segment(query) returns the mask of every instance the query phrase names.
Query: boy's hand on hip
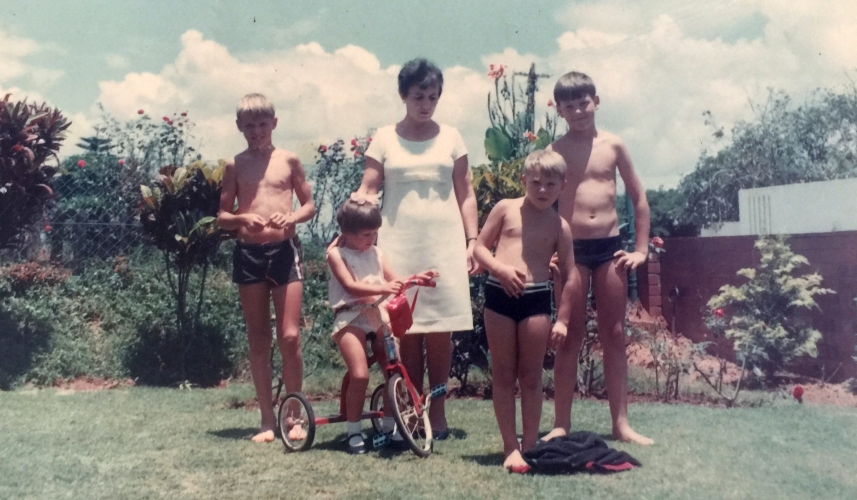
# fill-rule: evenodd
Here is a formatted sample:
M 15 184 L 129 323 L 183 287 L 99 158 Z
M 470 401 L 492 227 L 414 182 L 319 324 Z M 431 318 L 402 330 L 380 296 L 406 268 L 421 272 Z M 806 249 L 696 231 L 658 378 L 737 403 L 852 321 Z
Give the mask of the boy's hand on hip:
M 252 213 L 242 214 L 242 221 L 247 230 L 251 232 L 256 232 L 260 231 L 267 225 L 267 221 L 261 216 L 257 214 Z
M 558 322 L 553 325 L 549 340 L 549 349 L 557 349 L 563 345 L 567 336 L 567 326 Z
M 646 255 L 640 252 L 628 252 L 621 250 L 614 253 L 614 258 L 618 258 L 617 265 L 620 269 L 624 269 L 627 273 L 635 269 L 646 261 Z
M 511 297 L 520 297 L 523 293 L 526 277 L 525 273 L 511 266 L 504 266 L 499 269 L 496 277 L 500 282 L 506 294 Z

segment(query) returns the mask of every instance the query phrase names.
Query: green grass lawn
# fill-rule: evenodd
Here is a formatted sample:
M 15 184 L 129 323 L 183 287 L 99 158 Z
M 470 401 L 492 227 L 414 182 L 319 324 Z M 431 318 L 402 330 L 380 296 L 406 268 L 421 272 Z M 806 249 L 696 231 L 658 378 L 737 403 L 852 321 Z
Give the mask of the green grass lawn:
M 500 441 L 490 401 L 454 400 L 448 406 L 453 438 L 436 444 L 433 456 L 420 460 L 408 452 L 377 451 L 356 458 L 346 454 L 340 440 L 344 424 L 320 427 L 311 451 L 284 455 L 281 444 L 257 445 L 248 441 L 258 424 L 258 412 L 228 408 L 228 403 L 252 397 L 252 387 L 237 384 L 226 389 L 194 390 L 135 388 L 72 394 L 54 389 L 0 392 L 0 498 L 146 499 L 151 498 L 464 498 L 699 499 L 703 498 L 844 499 L 857 498 L 857 409 L 800 405 L 785 401 L 763 408 L 717 409 L 679 405 L 635 404 L 630 409 L 635 428 L 656 440 L 656 446 L 645 448 L 611 441 L 610 445 L 629 452 L 643 463 L 643 468 L 611 475 L 529 476 L 510 475 L 501 468 Z M 575 428 L 605 433 L 610 429 L 607 406 L 596 401 L 575 402 Z M 554 406 L 547 402 L 541 429 L 548 430 Z M 334 403 L 317 403 L 317 412 L 330 412 Z

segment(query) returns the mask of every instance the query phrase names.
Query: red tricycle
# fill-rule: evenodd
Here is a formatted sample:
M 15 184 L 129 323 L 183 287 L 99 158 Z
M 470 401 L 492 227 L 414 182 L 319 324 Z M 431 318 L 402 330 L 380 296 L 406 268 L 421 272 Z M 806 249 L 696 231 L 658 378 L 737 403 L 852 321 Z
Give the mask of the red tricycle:
M 415 303 L 408 305 L 405 291 L 412 286 L 429 287 L 436 286 L 433 280 L 410 277 L 401 291 L 386 305 L 390 313 L 391 327 L 384 323 L 382 329 L 384 352 L 367 353 L 367 362 L 369 366 L 381 360 L 381 356 L 386 356 L 388 363 L 386 369 L 387 384 L 381 384 L 374 391 L 370 400 L 370 410 L 362 414 L 361 419 L 370 419 L 376 434 L 373 440 L 373 447 L 383 446 L 390 437 L 382 431 L 382 420 L 385 415 L 383 405 L 385 389 L 393 406 L 392 414 L 402 438 L 416 455 L 426 458 L 432 451 L 432 432 L 428 414 L 431 399 L 445 395 L 447 390 L 445 384 L 433 388 L 428 395 L 420 395 L 397 356 L 395 337 L 402 337 L 411 326 L 410 314 Z M 346 372 L 342 382 L 339 412 L 326 416 L 316 417 L 309 401 L 304 394 L 297 392 L 288 393 L 279 406 L 278 425 L 281 438 L 287 451 L 303 451 L 309 449 L 313 442 L 317 426 L 346 421 L 346 394 L 350 375 Z M 304 439 L 289 439 L 289 431 L 298 424 L 305 432 Z M 384 296 L 364 307 L 379 307 L 388 296 Z M 373 338 L 375 334 L 368 334 L 366 339 Z M 406 309 L 403 317 L 401 312 Z

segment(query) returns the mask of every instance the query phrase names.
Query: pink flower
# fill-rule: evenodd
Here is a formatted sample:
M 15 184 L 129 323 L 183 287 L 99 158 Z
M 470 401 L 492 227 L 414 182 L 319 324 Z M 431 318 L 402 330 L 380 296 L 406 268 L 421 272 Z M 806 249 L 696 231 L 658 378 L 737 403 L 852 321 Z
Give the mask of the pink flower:
M 143 108 L 140 109 L 136 112 L 141 115 L 145 113 Z
M 722 308 L 718 308 L 713 310 L 713 315 L 718 318 L 720 318 L 724 317 L 725 313 L 725 312 Z
M 799 403 L 802 403 L 802 397 L 804 393 L 804 389 L 800 386 L 799 385 L 794 387 L 792 395 Z
M 369 143 L 371 143 L 372 139 L 371 135 L 366 137 L 366 142 Z
M 181 114 L 182 118 L 183 117 L 187 116 L 187 111 L 183 112 Z
M 118 162 L 119 165 L 121 166 L 125 164 L 125 160 L 123 159 L 119 159 Z
M 171 120 L 167 120 L 167 124 L 171 126 L 173 125 L 173 121 Z
M 318 152 L 323 154 L 324 153 L 327 151 L 327 147 L 324 145 L 320 145 L 318 149 Z
M 498 64 L 499 65 L 490 64 L 489 69 L 488 76 L 496 81 L 500 78 L 504 76 L 505 66 Z
M 358 144 L 358 140 L 355 138 L 351 140 L 351 145 L 356 147 Z
M 524 133 L 524 137 L 527 141 L 532 142 L 536 140 L 537 138 L 537 136 L 530 131 L 528 131 Z
M 83 168 L 87 165 L 85 161 L 83 159 L 79 159 L 81 160 L 78 160 L 77 165 L 79 168 Z
M 50 225 L 45 225 L 44 228 L 45 232 L 50 233 L 52 230 L 52 226 Z
M 548 99 L 550 100 L 547 102 L 547 106 L 549 107 L 553 107 L 554 105 L 554 101 L 553 103 L 552 99 Z
M 656 248 L 663 248 L 664 244 L 664 242 L 662 238 L 655 236 L 657 237 L 653 237 L 651 241 L 652 245 Z
M 163 121 L 168 122 L 170 121 L 170 118 L 168 116 L 164 116 L 162 117 Z

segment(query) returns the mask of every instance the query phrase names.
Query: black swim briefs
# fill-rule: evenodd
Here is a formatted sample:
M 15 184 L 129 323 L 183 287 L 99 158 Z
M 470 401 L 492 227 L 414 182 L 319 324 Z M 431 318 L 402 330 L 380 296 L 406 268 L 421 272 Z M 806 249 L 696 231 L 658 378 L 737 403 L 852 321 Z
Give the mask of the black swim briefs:
M 266 282 L 275 287 L 281 286 L 291 282 L 303 280 L 301 247 L 297 236 L 283 241 L 261 244 L 255 244 L 238 242 L 233 253 L 233 282 L 240 285 L 261 283 Z
M 518 323 L 531 316 L 551 314 L 551 303 L 552 295 L 549 282 L 527 284 L 522 295 L 516 298 L 508 296 L 497 279 L 490 275 L 485 283 L 484 293 L 485 299 L 484 307 L 509 318 Z
M 605 263 L 612 261 L 616 252 L 623 249 L 622 237 L 619 235 L 611 237 L 594 239 L 577 239 L 573 240 L 575 264 L 583 265 L 593 271 Z

